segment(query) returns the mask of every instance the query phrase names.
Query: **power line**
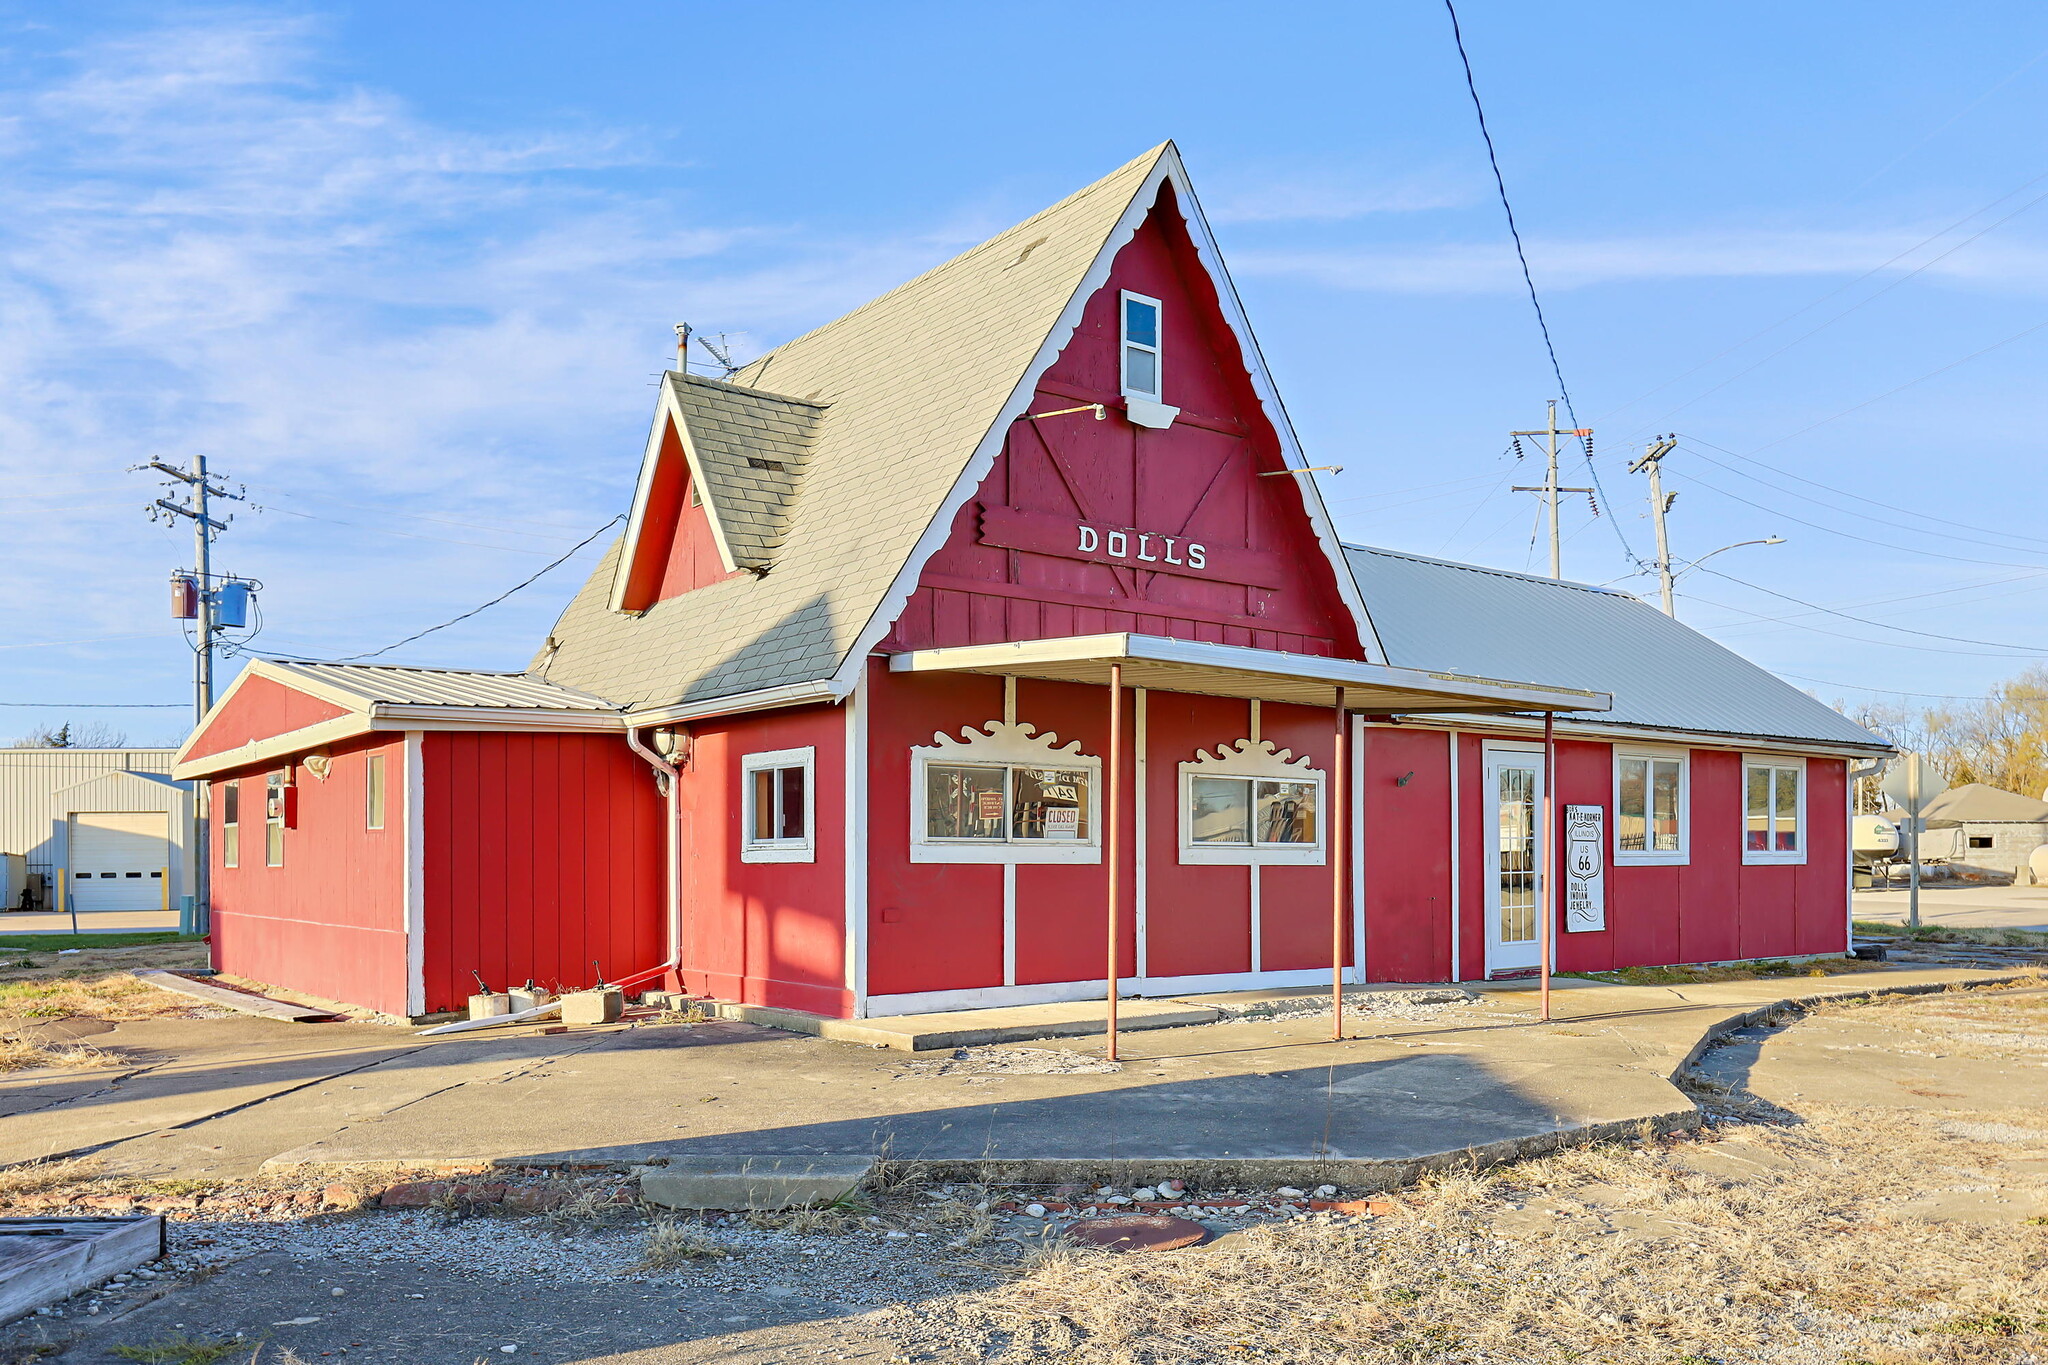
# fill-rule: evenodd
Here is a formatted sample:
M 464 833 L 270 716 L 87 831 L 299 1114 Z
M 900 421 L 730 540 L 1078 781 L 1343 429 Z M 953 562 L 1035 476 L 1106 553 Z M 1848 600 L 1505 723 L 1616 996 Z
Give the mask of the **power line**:
M 2026 659 L 2026 654 L 1992 653 L 1982 650 L 1961 649 L 1945 645 L 1924 645 L 1850 635 L 1813 625 L 1787 622 L 1800 630 L 1861 644 L 1951 655 L 1965 655 L 2014 661 Z M 1681 593 L 1684 597 L 1761 621 L 1777 622 L 1784 619 L 1766 617 L 1748 609 L 1705 597 L 1688 590 Z
M 1506 186 L 1469 57 L 1464 44 L 1454 0 L 1445 0 L 1455 43 L 1497 191 L 1541 336 L 1558 386 L 1559 395 L 1574 429 L 1581 428 L 1540 300 Z M 1615 505 L 1605 492 L 1593 459 L 1590 437 L 1583 438 L 1586 462 L 1601 502 L 1610 508 Z M 1610 516 L 1608 520 L 1628 560 L 1639 562 L 1618 522 Z
M 2039 654 L 2048 653 L 2048 646 L 1990 641 L 1923 631 L 1865 618 L 1809 602 L 1710 568 L 1701 568 L 1700 571 L 1725 580 L 1810 609 L 1825 614 L 1888 630 L 1955 643 L 1982 645 Z
M 377 657 L 477 615 L 490 607 L 500 603 L 567 561 L 625 518 L 624 513 L 614 517 L 560 557 L 542 568 L 530 577 L 476 608 L 377 650 L 339 658 L 330 662 L 349 662 Z
M 1872 687 L 1865 684 L 1851 684 L 1809 677 L 1781 670 L 1772 670 L 1781 676 L 1824 686 L 1837 687 L 1855 691 L 1875 692 L 1890 695 L 1916 697 L 1941 700 L 1977 701 L 1986 699 L 1987 694 L 1932 694 L 1894 689 Z
M 1985 560 L 1980 558 L 1950 555 L 1882 541 L 1844 531 L 1787 513 L 1782 508 L 1766 506 L 1735 494 L 1692 475 L 1690 479 L 1692 484 L 1783 519 L 1836 536 L 1881 548 L 1938 559 L 1991 566 L 2039 570 L 2048 567 L 2037 563 Z
M 1892 504 L 1802 476 L 1717 445 L 1695 436 L 1680 434 L 1684 442 L 1695 442 L 1747 463 L 1816 488 L 1877 507 L 1930 521 L 1934 521 L 1977 533 L 2002 537 L 2015 540 L 2032 540 L 2048 546 L 2048 540 L 1999 531 L 1921 512 Z M 1747 478 L 1755 479 L 1754 475 L 1745 474 L 1687 446 L 1691 453 Z M 1755 480 L 1770 486 L 1765 480 Z M 1780 489 L 1789 493 L 1794 490 Z
M 80 709 L 185 709 L 186 703 L 92 703 L 54 702 L 50 703 L 0 702 L 0 707 L 35 709 L 75 710 Z

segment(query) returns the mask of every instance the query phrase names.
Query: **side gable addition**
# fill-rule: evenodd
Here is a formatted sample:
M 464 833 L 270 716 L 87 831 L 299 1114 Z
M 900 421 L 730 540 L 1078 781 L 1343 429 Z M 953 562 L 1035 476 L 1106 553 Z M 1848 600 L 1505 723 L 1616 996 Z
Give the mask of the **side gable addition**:
M 614 579 L 611 610 L 635 612 L 737 572 L 768 573 L 783 542 L 822 406 L 807 401 L 670 371 L 667 376 Z

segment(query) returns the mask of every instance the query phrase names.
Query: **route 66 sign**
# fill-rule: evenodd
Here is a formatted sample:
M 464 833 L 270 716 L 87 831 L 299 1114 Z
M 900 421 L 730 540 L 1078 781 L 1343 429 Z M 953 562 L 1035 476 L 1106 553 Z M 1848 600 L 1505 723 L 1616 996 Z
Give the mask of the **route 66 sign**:
M 1565 926 L 1568 931 L 1597 931 L 1605 928 L 1604 882 L 1605 851 L 1604 808 L 1593 805 L 1568 805 L 1564 814 Z

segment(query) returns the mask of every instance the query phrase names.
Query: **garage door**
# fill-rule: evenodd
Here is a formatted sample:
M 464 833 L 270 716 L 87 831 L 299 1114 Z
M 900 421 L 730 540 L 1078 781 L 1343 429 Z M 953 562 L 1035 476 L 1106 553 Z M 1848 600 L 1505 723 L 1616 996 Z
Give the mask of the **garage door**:
M 81 912 L 97 910 L 153 910 L 163 906 L 166 887 L 165 876 L 171 862 L 168 814 L 161 812 L 89 812 L 70 815 L 70 876 L 75 908 Z

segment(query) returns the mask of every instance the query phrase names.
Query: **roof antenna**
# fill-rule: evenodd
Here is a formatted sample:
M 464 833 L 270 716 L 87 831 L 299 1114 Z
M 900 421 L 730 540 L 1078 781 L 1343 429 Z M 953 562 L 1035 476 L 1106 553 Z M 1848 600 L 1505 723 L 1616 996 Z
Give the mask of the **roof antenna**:
M 722 379 L 728 379 L 742 367 L 730 359 L 731 348 L 727 340 L 727 334 L 720 333 L 715 343 L 707 337 L 701 336 L 695 337 L 699 344 L 723 368 Z

